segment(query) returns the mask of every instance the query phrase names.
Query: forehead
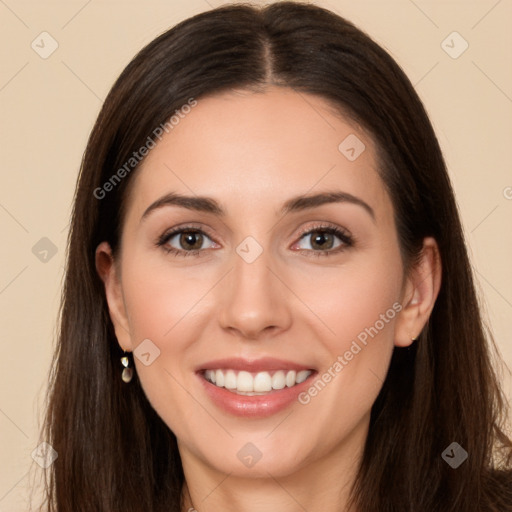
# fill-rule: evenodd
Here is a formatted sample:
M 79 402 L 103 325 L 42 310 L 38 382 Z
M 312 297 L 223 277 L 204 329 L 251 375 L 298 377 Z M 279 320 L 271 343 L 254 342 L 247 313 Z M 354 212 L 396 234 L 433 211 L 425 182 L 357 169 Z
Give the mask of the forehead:
M 364 130 L 343 116 L 322 98 L 287 88 L 272 87 L 264 93 L 255 93 L 248 91 L 231 91 L 197 100 L 197 105 L 179 117 L 179 121 L 150 151 L 133 177 L 128 209 L 140 217 L 145 207 L 166 193 L 173 191 L 189 195 L 194 194 L 215 197 L 226 206 L 225 210 L 258 209 L 267 206 L 276 211 L 288 196 L 331 190 L 341 190 L 362 198 L 377 210 L 389 206 L 389 200 L 377 171 L 374 142 Z

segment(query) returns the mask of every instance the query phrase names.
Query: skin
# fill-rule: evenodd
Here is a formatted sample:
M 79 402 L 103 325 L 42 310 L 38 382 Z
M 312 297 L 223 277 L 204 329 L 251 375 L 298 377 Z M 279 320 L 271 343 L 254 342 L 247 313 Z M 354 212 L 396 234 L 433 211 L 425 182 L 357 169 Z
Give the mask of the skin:
M 435 240 L 426 238 L 421 263 L 405 277 L 393 217 L 393 205 L 378 174 L 373 139 L 359 127 L 338 114 L 321 98 L 271 86 L 263 94 L 240 90 L 201 99 L 186 117 L 152 149 L 135 175 L 122 232 L 121 249 L 115 260 L 106 241 L 97 247 L 96 266 L 104 282 L 111 317 L 120 346 L 131 352 L 147 337 L 160 349 L 160 356 L 147 367 L 134 357 L 139 379 L 151 404 L 177 437 L 191 501 L 186 500 L 184 511 L 193 506 L 199 511 L 296 511 L 301 508 L 326 512 L 344 510 L 367 435 L 371 408 L 382 386 L 394 346 L 408 346 L 426 324 L 439 291 L 442 270 Z M 298 403 L 263 420 L 242 418 L 225 413 L 209 400 L 194 373 L 200 363 L 226 357 L 258 358 L 267 356 L 291 360 L 326 372 L 360 334 L 396 303 L 402 308 L 306 406 Z M 280 215 L 279 208 L 290 197 L 338 189 L 363 199 L 375 212 L 375 221 L 362 206 L 346 202 L 326 204 L 307 210 Z M 205 232 L 200 255 L 174 256 L 154 243 L 168 229 L 189 223 Z M 214 197 L 227 212 L 224 218 L 175 206 L 157 208 L 141 221 L 145 209 L 157 199 L 169 192 Z M 318 223 L 337 226 L 349 232 L 356 240 L 353 246 L 327 256 L 316 256 L 315 233 L 301 237 L 301 229 L 315 228 Z M 337 148 L 349 134 L 355 134 L 367 147 L 355 161 L 349 161 Z M 236 253 L 236 247 L 249 235 L 264 249 L 261 255 L 250 265 Z M 247 442 L 255 444 L 263 456 L 251 469 L 243 466 L 236 454 Z M 176 235 L 166 245 L 186 251 L 190 246 Z M 343 242 L 334 236 L 326 245 L 333 252 Z

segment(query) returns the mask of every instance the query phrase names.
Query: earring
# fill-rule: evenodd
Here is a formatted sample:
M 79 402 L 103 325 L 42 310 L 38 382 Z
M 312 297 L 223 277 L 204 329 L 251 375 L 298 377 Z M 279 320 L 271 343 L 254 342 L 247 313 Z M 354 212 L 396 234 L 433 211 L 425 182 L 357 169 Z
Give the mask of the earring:
M 129 360 L 128 356 L 124 356 L 121 358 L 121 362 L 124 367 L 121 377 L 124 382 L 128 383 L 132 380 L 133 376 L 133 369 L 129 367 Z

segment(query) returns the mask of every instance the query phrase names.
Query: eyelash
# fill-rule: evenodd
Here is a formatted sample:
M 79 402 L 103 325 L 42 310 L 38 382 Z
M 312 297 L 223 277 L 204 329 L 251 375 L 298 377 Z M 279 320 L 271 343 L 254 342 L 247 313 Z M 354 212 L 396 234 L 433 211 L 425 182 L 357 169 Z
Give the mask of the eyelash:
M 308 228 L 299 235 L 299 241 L 306 235 L 310 235 L 315 232 L 320 232 L 335 235 L 343 242 L 337 249 L 323 250 L 301 249 L 297 251 L 302 254 L 306 253 L 309 256 L 319 257 L 322 256 L 330 256 L 341 252 L 355 245 L 355 239 L 345 231 L 335 226 L 323 224 L 319 224 Z M 182 226 L 166 232 L 161 235 L 156 242 L 156 246 L 160 247 L 168 253 L 178 257 L 184 257 L 197 255 L 205 250 L 203 249 L 198 249 L 187 251 L 181 250 L 171 247 L 166 246 L 167 242 L 175 235 L 184 232 L 200 233 L 211 239 L 209 235 L 202 230 L 194 226 Z

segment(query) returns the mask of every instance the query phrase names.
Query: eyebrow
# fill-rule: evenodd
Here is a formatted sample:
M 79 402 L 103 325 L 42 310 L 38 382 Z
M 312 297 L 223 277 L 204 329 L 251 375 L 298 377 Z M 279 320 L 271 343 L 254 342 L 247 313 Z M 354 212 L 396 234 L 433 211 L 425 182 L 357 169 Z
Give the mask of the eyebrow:
M 293 212 L 301 211 L 321 206 L 325 204 L 338 203 L 348 203 L 357 205 L 363 208 L 371 217 L 374 223 L 376 219 L 374 210 L 363 200 L 349 193 L 340 191 L 331 191 L 310 195 L 301 195 L 290 199 L 285 202 L 279 213 L 283 215 Z M 177 206 L 193 211 L 209 213 L 219 217 L 225 217 L 226 213 L 217 201 L 211 197 L 201 196 L 188 196 L 179 194 L 174 192 L 170 192 L 155 201 L 146 209 L 141 217 L 141 222 L 148 217 L 151 212 L 166 206 Z

